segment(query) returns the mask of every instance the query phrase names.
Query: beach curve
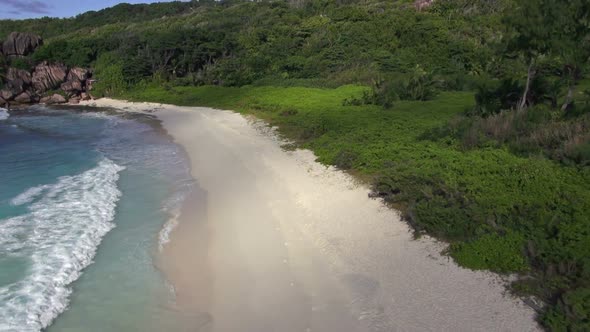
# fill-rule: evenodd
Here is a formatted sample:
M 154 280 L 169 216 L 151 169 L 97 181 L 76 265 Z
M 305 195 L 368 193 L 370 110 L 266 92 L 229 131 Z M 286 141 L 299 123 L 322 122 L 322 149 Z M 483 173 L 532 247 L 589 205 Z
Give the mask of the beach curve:
M 344 172 L 317 163 L 313 154 L 308 150 L 285 151 L 274 131 L 259 122 L 230 111 L 145 103 L 130 103 L 108 99 L 98 99 L 88 104 L 137 111 L 154 110 L 166 129 L 187 152 L 191 160 L 192 174 L 206 192 L 206 197 L 197 197 L 184 213 L 163 254 L 164 270 L 176 289 L 179 305 L 201 318 L 203 331 L 411 331 L 418 330 L 491 331 L 538 331 L 532 309 L 505 293 L 505 281 L 490 272 L 473 271 L 459 267 L 447 257 L 440 254 L 446 245 L 426 236 L 415 241 L 408 225 L 401 221 L 397 212 L 368 197 L 369 190 Z

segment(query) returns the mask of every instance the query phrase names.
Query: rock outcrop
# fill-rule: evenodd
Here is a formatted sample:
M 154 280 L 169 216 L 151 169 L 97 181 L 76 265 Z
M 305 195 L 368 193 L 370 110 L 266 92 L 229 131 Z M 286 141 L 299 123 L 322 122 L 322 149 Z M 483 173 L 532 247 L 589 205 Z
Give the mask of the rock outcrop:
M 68 73 L 67 78 L 68 81 L 72 81 L 77 80 L 83 82 L 87 80 L 90 76 L 90 71 L 87 69 L 78 67 L 74 67 L 70 69 Z
M 83 84 L 81 81 L 77 80 L 71 80 L 73 81 L 68 81 L 61 84 L 61 89 L 69 94 L 77 94 L 83 91 Z
M 61 85 L 61 89 L 67 93 L 71 96 L 76 96 L 80 95 L 84 91 L 89 90 L 86 83 L 91 74 L 89 70 L 82 68 L 78 67 L 74 67 L 69 70 L 67 77 L 67 81 Z
M 6 102 L 12 99 L 15 95 L 11 92 L 5 88 L 5 89 L 0 90 L 0 98 L 1 98 Z
M 69 100 L 74 103 L 92 98 L 89 93 L 92 87 L 92 73 L 89 69 L 78 67 L 69 68 L 62 64 L 44 61 L 38 64 L 31 70 L 19 69 L 12 67 L 6 68 L 6 73 L 3 78 L 4 86 L 0 91 L 0 105 L 6 105 L 12 102 L 19 103 L 34 103 L 40 101 L 49 104 L 63 103 Z M 0 46 L 0 55 L 8 56 L 8 64 L 13 61 L 9 58 L 27 56 L 43 43 L 41 37 L 32 34 L 13 32 L 8 37 Z M 64 95 L 53 93 L 58 89 L 62 89 Z
M 47 105 L 56 104 L 66 103 L 67 101 L 64 96 L 63 96 L 59 94 L 54 94 L 52 95 L 41 98 L 40 103 L 47 104 Z
M 46 91 L 58 88 L 66 79 L 67 75 L 67 66 L 60 64 L 48 64 L 47 62 L 43 62 L 36 66 L 32 76 L 32 83 L 34 90 L 38 93 L 42 93 Z
M 14 68 L 8 68 L 6 75 L 6 79 L 7 81 L 4 87 L 0 92 L 0 96 L 6 101 L 13 99 L 24 92 L 30 87 L 32 79 L 31 75 L 28 71 Z
M 21 57 L 26 56 L 33 52 L 40 46 L 44 43 L 41 37 L 37 35 L 29 33 L 12 32 L 8 37 L 2 44 L 2 53 L 7 56 L 12 57 Z
M 25 91 L 26 87 L 25 83 L 19 78 L 15 79 L 7 82 L 5 86 L 0 93 L 0 97 L 1 97 L 6 100 L 10 100 L 17 96 Z
M 89 93 L 92 85 L 91 70 L 77 67 L 69 69 L 64 64 L 50 64 L 46 62 L 42 62 L 36 66 L 32 72 L 20 69 L 12 68 L 8 68 L 4 87 L 0 92 L 0 106 L 12 101 L 18 103 L 32 103 L 36 102 L 40 99 L 40 103 L 53 104 L 64 103 L 69 99 L 74 103 L 92 98 Z M 59 89 L 65 92 L 66 97 L 57 94 L 43 97 L 48 91 Z
M 16 96 L 14 99 L 15 102 L 22 104 L 32 103 L 36 101 L 36 99 L 34 95 L 28 91 L 24 91 Z
M 32 82 L 32 77 L 30 72 L 25 70 L 13 68 L 11 67 L 7 69 L 6 77 L 7 81 L 13 81 L 19 79 L 23 81 L 26 85 L 30 85 Z

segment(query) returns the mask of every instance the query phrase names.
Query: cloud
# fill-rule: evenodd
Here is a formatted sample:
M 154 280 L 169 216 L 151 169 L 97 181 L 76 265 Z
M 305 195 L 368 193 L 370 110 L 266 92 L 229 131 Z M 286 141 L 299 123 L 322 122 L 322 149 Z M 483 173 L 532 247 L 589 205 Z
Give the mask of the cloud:
M 11 7 L 10 13 L 27 14 L 25 13 L 42 14 L 49 14 L 51 7 L 47 4 L 40 1 L 34 0 L 0 0 L 0 5 L 5 5 L 3 6 Z

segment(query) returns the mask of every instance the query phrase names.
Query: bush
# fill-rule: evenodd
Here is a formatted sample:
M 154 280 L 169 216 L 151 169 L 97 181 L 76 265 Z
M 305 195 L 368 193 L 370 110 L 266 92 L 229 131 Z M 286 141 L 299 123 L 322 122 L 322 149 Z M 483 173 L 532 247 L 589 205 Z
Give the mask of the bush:
M 95 41 L 88 39 L 73 39 L 71 40 L 56 40 L 45 44 L 38 49 L 32 56 L 35 62 L 46 61 L 63 63 L 69 66 L 89 66 L 92 61 L 96 59 L 95 52 L 92 47 L 95 43 Z
M 565 113 L 565 117 L 570 118 L 575 118 L 581 116 L 585 114 L 590 113 L 590 90 L 581 91 L 580 95 L 577 100 L 576 100 L 570 104 Z
M 33 61 L 29 58 L 14 58 L 10 60 L 10 66 L 19 69 L 30 71 L 33 66 L 34 68 L 34 64 Z
M 480 237 L 473 241 L 456 243 L 452 244 L 450 248 L 451 254 L 459 264 L 474 269 L 487 269 L 503 273 L 512 272 L 518 272 L 527 268 L 527 262 L 522 253 L 524 242 L 524 238 L 519 234 L 510 232 L 504 235 L 496 234 L 488 234 Z
M 218 83 L 224 86 L 241 86 L 250 84 L 262 76 L 257 72 L 244 61 L 236 58 L 227 58 L 219 61 L 217 65 L 214 69 L 214 76 L 218 79 Z
M 542 320 L 543 325 L 551 331 L 590 331 L 590 288 L 581 288 L 574 291 L 567 292 L 561 296 L 556 307 L 550 309 L 543 315 Z
M 400 100 L 397 87 L 393 81 L 378 80 L 373 82 L 372 90 L 371 93 L 364 92 L 363 97 L 365 100 L 365 104 L 371 104 L 380 105 L 386 108 L 391 108 L 396 100 Z
M 111 53 L 106 53 L 99 57 L 95 65 L 94 76 L 97 80 L 93 87 L 92 93 L 98 97 L 111 96 L 116 96 L 124 92 L 127 88 L 127 84 L 125 81 L 123 71 L 123 67 L 115 58 Z
M 405 100 L 425 101 L 432 99 L 437 95 L 438 89 L 441 85 L 441 81 L 437 80 L 432 72 L 427 72 L 418 65 L 417 65 L 407 78 L 395 82 L 394 87 L 400 99 Z
M 480 76 L 470 75 L 462 73 L 456 73 L 458 74 L 447 75 L 443 77 L 442 83 L 442 87 L 444 90 L 457 91 L 472 91 L 476 89 L 481 83 L 483 81 L 488 80 Z
M 371 104 L 383 106 L 385 108 L 392 108 L 396 100 L 426 101 L 434 98 L 437 94 L 442 81 L 436 80 L 432 72 L 427 72 L 417 65 L 410 74 L 401 74 L 394 78 L 386 79 L 380 78 L 373 81 L 370 92 L 364 92 L 361 98 L 346 99 L 343 105 L 356 105 Z
M 575 163 L 584 166 L 590 166 L 590 135 L 588 133 L 583 137 L 578 138 L 582 142 L 576 142 L 576 140 L 569 141 L 565 143 L 564 151 L 563 153 L 566 158 L 573 161 Z
M 590 112 L 571 119 L 568 114 L 564 114 L 551 108 L 547 105 L 542 104 L 519 111 L 504 111 L 484 117 L 480 116 L 461 117 L 448 123 L 445 127 L 435 128 L 424 133 L 420 138 L 434 141 L 453 140 L 459 141 L 463 148 L 470 149 L 477 148 L 506 146 L 514 153 L 525 156 L 537 156 L 541 154 L 560 162 L 567 164 L 587 165 L 590 161 Z
M 341 149 L 334 158 L 332 164 L 339 168 L 343 170 L 348 170 L 353 168 L 354 164 L 358 158 L 358 154 L 354 151 L 350 149 Z
M 477 83 L 475 96 L 476 106 L 467 114 L 485 117 L 499 113 L 504 110 L 516 109 L 521 100 L 524 89 L 524 86 L 518 81 L 511 78 L 506 78 L 499 81 L 490 81 L 488 80 Z M 551 81 L 540 75 L 534 77 L 531 83 L 526 103 L 528 107 L 533 107 L 537 105 L 545 104 L 553 108 L 558 107 L 558 100 L 564 86 L 562 81 L 558 79 Z
M 508 110 L 516 108 L 521 94 L 522 94 L 522 88 L 517 81 L 510 79 L 504 79 L 499 82 L 495 81 L 484 81 L 477 85 L 475 96 L 476 105 L 467 115 L 475 115 L 483 117 L 487 117 L 499 113 L 503 110 Z

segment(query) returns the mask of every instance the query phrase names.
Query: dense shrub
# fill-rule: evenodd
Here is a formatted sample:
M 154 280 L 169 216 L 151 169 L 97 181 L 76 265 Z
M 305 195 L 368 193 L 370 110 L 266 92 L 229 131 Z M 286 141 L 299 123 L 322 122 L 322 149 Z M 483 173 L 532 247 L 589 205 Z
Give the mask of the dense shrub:
M 352 169 L 354 165 L 358 158 L 358 154 L 354 151 L 349 149 L 343 149 L 338 152 L 334 158 L 333 162 L 332 163 L 336 166 L 341 169 L 346 170 Z
M 582 288 L 575 291 L 565 293 L 559 300 L 556 308 L 550 308 L 543 318 L 543 324 L 553 331 L 565 331 L 567 326 L 575 326 L 571 331 L 586 331 L 590 330 L 590 288 Z
M 96 57 L 96 50 L 93 49 L 93 41 L 90 39 L 75 39 L 73 40 L 58 40 L 50 43 L 46 43 L 37 50 L 32 56 L 33 60 L 36 62 L 44 61 L 64 63 L 69 66 L 89 66 Z
M 505 111 L 485 117 L 471 117 L 461 118 L 443 130 L 437 129 L 424 136 L 425 139 L 439 140 L 449 135 L 455 136 L 461 142 L 463 147 L 469 149 L 505 145 L 518 154 L 528 156 L 543 154 L 557 161 L 567 164 L 572 162 L 582 165 L 586 165 L 589 159 L 588 148 L 590 141 L 590 113 L 586 113 L 574 118 L 553 109 L 545 105 L 539 105 L 519 112 L 515 111 Z
M 94 76 L 101 78 L 94 84 L 92 92 L 96 97 L 103 97 L 107 96 L 111 97 L 119 95 L 125 91 L 127 87 L 123 73 L 123 65 L 117 60 L 113 54 L 105 53 L 98 58 L 94 70 Z
M 523 235 L 510 232 L 502 235 L 496 234 L 487 234 L 480 237 L 473 241 L 456 243 L 451 246 L 451 253 L 458 263 L 473 269 L 484 269 L 493 270 L 499 272 L 516 272 L 524 270 L 529 266 L 523 254 L 523 250 L 525 241 Z
M 441 85 L 442 81 L 436 79 L 432 72 L 427 72 L 417 65 L 412 72 L 407 74 L 400 74 L 392 76 L 387 79 L 380 78 L 372 82 L 371 91 L 366 91 L 361 98 L 351 98 L 344 101 L 344 105 L 364 105 L 371 104 L 383 106 L 385 108 L 391 108 L 397 100 L 425 101 L 434 98 L 437 94 Z
M 434 76 L 433 72 L 429 72 L 423 69 L 421 66 L 417 65 L 409 74 L 394 82 L 393 86 L 398 95 L 401 100 L 405 100 L 424 101 L 433 99 L 436 95 L 441 85 L 441 81 Z
M 471 114 L 485 117 L 497 114 L 501 111 L 513 109 L 516 107 L 522 92 L 522 88 L 518 82 L 511 79 L 504 79 L 500 81 L 485 81 L 480 83 L 477 87 L 475 95 L 476 104 L 474 108 L 470 113 Z
M 9 60 L 9 64 L 10 66 L 15 68 L 24 70 L 29 71 L 34 67 L 34 61 L 27 57 L 23 58 L 14 58 Z

